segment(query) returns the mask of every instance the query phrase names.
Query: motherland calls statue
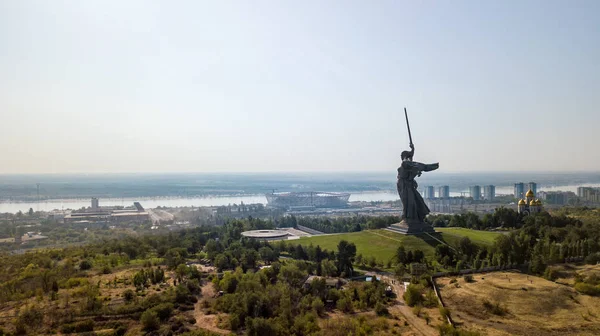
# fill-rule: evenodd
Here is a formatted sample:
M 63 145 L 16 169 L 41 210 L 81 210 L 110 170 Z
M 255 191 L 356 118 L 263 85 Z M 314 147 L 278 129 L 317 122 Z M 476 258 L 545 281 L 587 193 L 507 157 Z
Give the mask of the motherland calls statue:
M 402 213 L 402 219 L 400 223 L 392 225 L 391 229 L 407 234 L 423 232 L 434 232 L 433 227 L 425 222 L 425 218 L 430 211 L 417 189 L 418 185 L 414 178 L 422 175 L 421 173 L 435 170 L 439 168 L 439 163 L 429 164 L 425 164 L 413 161 L 414 151 L 414 146 L 408 121 L 407 113 L 405 107 L 405 114 L 409 136 L 411 150 L 401 152 L 402 165 L 398 168 L 397 185 L 397 189 L 403 206 Z

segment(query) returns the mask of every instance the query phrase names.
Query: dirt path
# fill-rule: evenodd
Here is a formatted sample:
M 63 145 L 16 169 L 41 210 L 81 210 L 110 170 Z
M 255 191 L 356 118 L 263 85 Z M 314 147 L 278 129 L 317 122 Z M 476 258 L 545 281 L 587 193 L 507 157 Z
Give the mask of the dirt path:
M 413 314 L 411 307 L 407 306 L 402 297 L 404 292 L 403 287 L 398 280 L 392 278 L 388 276 L 383 276 L 381 279 L 389 283 L 397 297 L 395 304 L 389 308 L 390 312 L 394 313 L 398 313 L 405 317 L 412 330 L 418 335 L 429 336 L 435 336 L 439 335 L 438 331 L 434 328 L 426 323 L 424 319 L 418 317 Z M 391 281 L 394 280 L 394 283 Z
M 203 312 L 201 305 L 202 299 L 196 303 L 194 307 L 194 311 L 193 315 L 196 320 L 196 326 L 214 332 L 225 335 L 231 334 L 231 330 L 222 329 L 217 326 L 218 319 L 218 315 L 208 315 Z M 202 288 L 202 293 L 203 297 L 207 298 L 211 298 L 215 296 L 215 291 L 212 283 L 206 283 Z

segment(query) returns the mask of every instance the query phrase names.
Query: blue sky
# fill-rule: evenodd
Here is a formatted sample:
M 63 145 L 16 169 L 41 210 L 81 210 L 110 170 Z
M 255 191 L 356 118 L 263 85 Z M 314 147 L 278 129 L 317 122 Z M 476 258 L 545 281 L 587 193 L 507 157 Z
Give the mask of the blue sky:
M 399 153 L 409 146 L 402 108 L 407 105 L 418 161 L 439 162 L 442 171 L 600 171 L 599 135 L 600 115 L 600 1 L 443 1 L 439 2 L 363 1 L 0 1 L 0 153 L 7 159 L 0 162 L 0 173 L 132 172 L 393 171 L 400 162 Z

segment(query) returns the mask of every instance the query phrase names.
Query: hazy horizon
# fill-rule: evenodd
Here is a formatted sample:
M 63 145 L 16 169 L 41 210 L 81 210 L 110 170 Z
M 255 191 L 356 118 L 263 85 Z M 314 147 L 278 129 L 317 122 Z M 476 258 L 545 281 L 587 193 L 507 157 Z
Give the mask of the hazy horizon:
M 400 165 L 400 152 L 409 148 L 403 106 L 407 106 L 416 149 L 415 160 L 440 163 L 440 173 L 533 172 L 597 172 L 600 168 L 596 129 L 600 122 L 600 20 L 600 1 L 533 1 L 424 3 L 385 1 L 377 3 L 347 2 L 293 2 L 99 1 L 74 2 L 25 0 L 0 2 L 0 129 L 0 174 L 255 173 L 392 173 Z

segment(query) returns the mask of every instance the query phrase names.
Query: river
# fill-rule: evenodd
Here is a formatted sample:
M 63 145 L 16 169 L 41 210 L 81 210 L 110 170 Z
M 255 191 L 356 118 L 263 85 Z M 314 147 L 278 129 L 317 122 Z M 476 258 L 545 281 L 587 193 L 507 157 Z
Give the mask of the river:
M 169 207 L 210 206 L 218 206 L 243 203 L 248 204 L 259 203 L 266 204 L 266 197 L 263 195 L 240 195 L 235 196 L 195 197 L 151 197 L 129 198 L 104 198 L 100 199 L 100 206 L 130 206 L 137 201 L 141 203 L 144 208 L 155 208 L 159 206 Z M 19 211 L 26 212 L 31 208 L 35 211 L 47 211 L 58 210 L 77 209 L 90 206 L 90 199 L 56 199 L 37 202 L 0 202 L 0 213 L 16 213 Z M 392 191 L 388 192 L 377 191 L 373 192 L 351 193 L 350 201 L 391 201 L 398 200 L 397 194 Z M 585 184 L 581 185 L 574 185 L 547 187 L 540 187 L 538 191 L 569 191 L 576 192 L 578 186 L 600 187 L 600 184 Z M 496 187 L 496 195 L 508 194 L 512 194 L 513 190 L 512 186 Z M 451 196 L 460 196 L 461 192 L 450 192 Z

